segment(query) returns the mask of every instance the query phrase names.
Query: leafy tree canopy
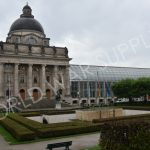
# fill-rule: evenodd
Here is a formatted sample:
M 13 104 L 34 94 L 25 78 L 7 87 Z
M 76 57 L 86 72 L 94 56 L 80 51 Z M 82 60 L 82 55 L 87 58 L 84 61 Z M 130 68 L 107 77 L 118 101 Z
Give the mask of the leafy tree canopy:
M 130 102 L 131 101 L 133 97 L 139 97 L 141 96 L 146 97 L 146 95 L 150 95 L 150 78 L 141 78 L 137 79 L 127 79 L 119 81 L 113 84 L 112 89 L 115 95 L 116 96 L 120 98 L 129 98 Z

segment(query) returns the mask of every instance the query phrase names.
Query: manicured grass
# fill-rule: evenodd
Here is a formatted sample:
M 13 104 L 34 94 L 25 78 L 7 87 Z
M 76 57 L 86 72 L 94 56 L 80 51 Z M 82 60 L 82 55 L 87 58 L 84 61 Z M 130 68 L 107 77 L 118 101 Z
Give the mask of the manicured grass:
M 96 146 L 94 147 L 83 149 L 84 150 L 101 150 L 100 146 Z
M 9 142 L 7 143 L 11 145 L 26 144 L 38 142 L 45 141 L 49 140 L 47 141 L 53 140 L 65 138 L 68 137 L 66 138 L 71 137 L 76 137 L 82 135 L 80 136 L 86 135 L 90 135 L 91 133 L 80 134 L 76 135 L 63 136 L 59 137 L 47 138 L 38 138 L 34 140 L 28 141 L 26 141 L 22 142 L 24 141 L 19 141 L 12 136 L 7 130 L 0 125 L 0 135 L 4 137 L 2 138 L 4 138 L 6 142 Z M 98 132 L 91 132 L 94 133 L 100 133 Z
M 71 122 L 58 123 L 50 124 L 45 125 L 40 123 L 23 117 L 16 114 L 9 114 L 8 117 L 3 120 L 0 120 L 0 124 L 4 127 L 2 131 L 4 131 L 4 129 L 6 129 L 12 134 L 17 140 L 15 141 L 12 139 L 6 137 L 9 137 L 8 134 L 2 134 L 0 131 L 0 133 L 2 136 L 6 136 L 5 140 L 12 144 L 18 144 L 26 142 L 26 143 L 31 142 L 43 140 L 49 138 L 53 138 L 66 136 L 70 136 L 88 133 L 93 132 L 100 131 L 101 124 L 94 124 L 90 122 L 84 122 L 76 120 L 75 120 Z
M 5 131 L 5 127 L 4 129 L 0 124 L 0 135 L 2 135 L 6 141 L 10 144 L 12 144 L 13 143 L 14 144 L 19 142 L 6 130 Z

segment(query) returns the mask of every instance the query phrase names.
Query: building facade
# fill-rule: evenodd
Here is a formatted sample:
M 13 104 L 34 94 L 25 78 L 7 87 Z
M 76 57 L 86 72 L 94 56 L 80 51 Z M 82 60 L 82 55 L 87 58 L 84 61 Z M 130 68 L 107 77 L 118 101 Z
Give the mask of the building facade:
M 36 100 L 40 97 L 45 97 L 49 100 L 53 99 L 57 92 L 61 90 L 62 96 L 64 100 L 71 104 L 79 104 L 83 103 L 90 104 L 99 104 L 105 101 L 105 103 L 112 99 L 114 96 L 111 87 L 113 83 L 123 79 L 131 78 L 133 79 L 143 77 L 150 77 L 150 69 L 146 68 L 136 68 L 114 67 L 97 66 L 77 65 L 70 65 L 69 63 L 71 59 L 69 58 L 68 53 L 68 49 L 65 47 L 56 47 L 50 45 L 50 39 L 45 36 L 44 30 L 41 24 L 36 20 L 32 14 L 32 10 L 30 6 L 26 5 L 23 9 L 23 12 L 17 20 L 11 25 L 6 42 L 0 42 L 0 100 L 6 100 L 12 97 L 16 97 L 22 100 L 26 100 L 31 99 Z
M 91 105 L 92 104 L 99 104 L 104 103 L 102 104 L 107 104 L 114 99 L 115 95 L 113 93 L 112 88 L 111 88 L 114 83 L 120 80 L 127 79 L 137 79 L 143 77 L 150 77 L 150 68 L 140 68 L 124 67 L 120 67 L 102 66 L 82 65 L 71 65 L 70 68 L 71 91 L 72 100 L 71 101 L 72 104 L 79 104 L 83 103 Z
M 18 97 L 23 99 L 23 100 L 31 98 L 38 99 L 41 95 L 51 99 L 60 88 L 62 90 L 62 94 L 64 98 L 70 96 L 70 90 L 69 67 L 69 61 L 71 60 L 68 55 L 68 49 L 65 47 L 60 47 L 50 46 L 50 39 L 45 36 L 44 30 L 41 24 L 36 20 L 32 14 L 32 10 L 30 6 L 26 5 L 23 9 L 23 13 L 21 14 L 19 19 L 18 19 L 11 25 L 6 42 L 0 42 L 0 99 L 5 100 L 11 97 Z

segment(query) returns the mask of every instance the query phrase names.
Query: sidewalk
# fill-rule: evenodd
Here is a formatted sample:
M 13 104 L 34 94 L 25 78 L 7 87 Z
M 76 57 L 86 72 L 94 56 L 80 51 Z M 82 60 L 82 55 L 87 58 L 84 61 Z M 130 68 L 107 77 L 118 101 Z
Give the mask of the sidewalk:
M 94 133 L 92 134 L 82 135 L 80 136 L 68 137 L 60 139 L 45 141 L 33 143 L 28 144 L 14 145 L 8 145 L 1 136 L 0 139 L 0 150 L 34 150 L 32 149 L 39 150 L 45 150 L 47 145 L 47 144 L 52 143 L 67 141 L 72 141 L 73 143 L 71 147 L 69 148 L 72 150 L 78 150 L 89 147 L 92 147 L 98 144 L 99 137 L 99 133 Z M 64 150 L 64 148 L 59 148 L 57 149 L 53 149 L 56 150 Z

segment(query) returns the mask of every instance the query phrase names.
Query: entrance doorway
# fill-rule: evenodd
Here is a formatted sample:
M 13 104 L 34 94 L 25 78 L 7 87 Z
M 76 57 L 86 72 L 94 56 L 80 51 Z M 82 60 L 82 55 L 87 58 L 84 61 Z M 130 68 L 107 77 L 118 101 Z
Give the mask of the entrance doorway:
M 22 89 L 18 92 L 20 93 L 20 98 L 21 96 L 22 100 L 25 100 L 25 91 L 26 90 Z
M 49 101 L 51 98 L 51 90 L 50 89 L 46 89 L 46 96 L 48 99 Z
M 38 100 L 40 96 L 40 91 L 39 93 L 38 89 L 34 89 L 33 92 L 33 98 L 35 101 Z

